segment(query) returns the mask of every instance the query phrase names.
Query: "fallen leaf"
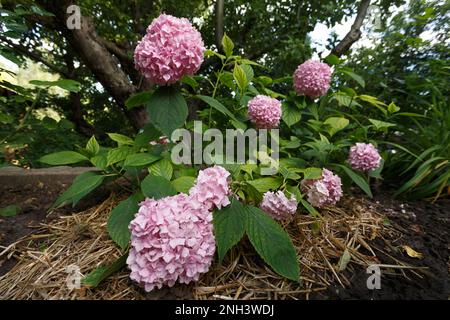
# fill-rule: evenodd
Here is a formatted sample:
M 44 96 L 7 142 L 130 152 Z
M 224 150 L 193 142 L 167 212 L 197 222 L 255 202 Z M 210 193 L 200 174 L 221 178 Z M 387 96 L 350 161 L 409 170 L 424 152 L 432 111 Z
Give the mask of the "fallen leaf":
M 350 261 L 351 260 L 351 256 L 348 250 L 346 249 L 343 254 L 340 258 L 338 264 L 338 270 L 341 271 L 345 270 L 347 266 L 347 265 Z
M 407 255 L 413 258 L 423 259 L 423 254 L 414 250 L 410 247 L 406 245 L 403 245 L 402 248 L 406 251 Z

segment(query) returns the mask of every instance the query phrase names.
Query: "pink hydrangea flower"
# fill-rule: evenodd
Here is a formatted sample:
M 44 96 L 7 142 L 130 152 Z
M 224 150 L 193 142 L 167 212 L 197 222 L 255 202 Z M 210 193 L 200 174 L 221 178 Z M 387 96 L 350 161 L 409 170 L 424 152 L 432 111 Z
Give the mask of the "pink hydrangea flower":
M 310 59 L 298 66 L 295 72 L 293 77 L 294 87 L 297 93 L 305 95 L 314 98 L 324 95 L 329 89 L 332 71 L 329 65 L 321 62 Z
M 281 109 L 281 103 L 276 99 L 266 96 L 262 95 L 258 95 L 254 98 L 248 102 L 248 113 L 250 120 L 254 123 L 257 128 L 266 129 L 276 128 L 279 124 L 282 112 Z
M 301 183 L 301 188 L 303 192 L 307 194 L 307 199 L 310 204 L 315 207 L 319 208 L 325 205 L 333 205 L 337 203 L 340 199 L 342 195 L 342 185 L 340 177 L 334 174 L 329 170 L 323 169 L 321 179 L 313 179 L 303 180 Z
M 219 209 L 228 205 L 230 202 L 228 197 L 230 193 L 228 178 L 230 174 L 227 170 L 220 166 L 215 166 L 200 171 L 195 184 L 189 191 L 190 196 L 207 207 L 210 210 L 215 207 Z
M 279 220 L 283 220 L 296 213 L 297 208 L 297 202 L 293 194 L 289 200 L 282 191 L 274 192 L 269 191 L 269 192 L 264 193 L 262 202 L 261 203 L 260 208 L 271 216 L 275 219 Z
M 197 72 L 202 63 L 205 49 L 201 34 L 184 18 L 177 18 L 170 15 L 162 14 L 154 20 L 147 29 L 147 33 L 138 44 L 135 50 L 134 55 L 135 66 L 150 82 L 162 85 L 173 84 L 179 80 L 185 75 L 192 75 Z
M 212 263 L 215 251 L 215 241 L 213 231 L 212 216 L 205 206 L 184 194 L 163 198 L 159 200 L 147 199 L 140 204 L 140 208 L 134 219 L 129 226 L 131 233 L 131 247 L 127 261 L 128 266 L 131 270 L 130 278 L 144 286 L 144 289 L 148 292 L 165 285 L 171 287 L 178 281 L 185 284 L 198 280 L 199 275 L 208 271 Z
M 380 166 L 381 158 L 379 154 L 377 149 L 370 143 L 369 144 L 363 143 L 357 143 L 351 147 L 348 160 L 349 163 L 353 169 L 365 172 L 371 170 L 378 168 Z

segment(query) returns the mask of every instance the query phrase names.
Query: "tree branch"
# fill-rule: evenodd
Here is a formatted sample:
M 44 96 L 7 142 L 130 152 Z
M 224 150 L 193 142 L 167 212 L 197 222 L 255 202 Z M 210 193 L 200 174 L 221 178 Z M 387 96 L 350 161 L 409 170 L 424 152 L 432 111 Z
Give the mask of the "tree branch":
M 6 37 L 0 35 L 0 41 L 4 42 L 8 46 L 24 55 L 37 62 L 39 62 L 43 64 L 53 71 L 62 75 L 66 78 L 69 78 L 68 73 L 45 59 L 45 58 L 38 54 L 38 53 L 30 51 L 24 46 L 19 44 L 16 44 L 10 40 Z
M 331 53 L 339 57 L 348 51 L 353 44 L 360 38 L 362 33 L 360 29 L 361 29 L 364 20 L 367 14 L 368 8 L 370 4 L 370 0 L 362 0 L 359 5 L 357 11 L 357 15 L 353 24 L 350 30 L 339 44 L 333 49 Z

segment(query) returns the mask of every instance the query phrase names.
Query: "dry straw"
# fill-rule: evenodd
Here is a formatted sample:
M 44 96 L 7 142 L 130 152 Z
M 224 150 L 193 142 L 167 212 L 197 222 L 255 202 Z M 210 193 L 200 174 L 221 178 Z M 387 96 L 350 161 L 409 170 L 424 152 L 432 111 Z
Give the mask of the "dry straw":
M 106 228 L 107 221 L 110 211 L 119 200 L 113 195 L 100 205 L 83 212 L 57 218 L 47 224 L 41 224 L 35 234 L 25 237 L 5 248 L 0 249 L 0 259 L 12 258 L 17 260 L 17 264 L 6 274 L 0 278 L 0 299 L 160 299 L 164 298 L 179 299 L 187 298 L 202 299 L 307 299 L 319 297 L 332 285 L 346 287 L 350 286 L 350 276 L 356 272 L 362 272 L 369 264 L 380 264 L 376 254 L 383 250 L 375 246 L 371 240 L 397 237 L 397 233 L 391 228 L 383 225 L 383 217 L 370 203 L 358 198 L 348 198 L 343 200 L 338 207 L 323 208 L 321 218 L 317 219 L 308 215 L 297 214 L 295 218 L 284 226 L 289 233 L 296 247 L 301 269 L 301 277 L 299 282 L 289 281 L 277 275 L 259 258 L 246 240 L 230 251 L 222 264 L 214 264 L 210 271 L 202 277 L 199 282 L 189 285 L 177 285 L 172 288 L 164 288 L 147 294 L 128 278 L 128 272 L 126 268 L 107 279 L 98 288 L 85 288 L 70 290 L 66 284 L 68 274 L 66 268 L 71 265 L 79 266 L 81 273 L 85 275 L 95 268 L 110 263 L 120 256 L 121 252 L 109 237 Z M 383 267 L 405 269 L 410 267 L 397 260 L 395 265 L 388 265 Z

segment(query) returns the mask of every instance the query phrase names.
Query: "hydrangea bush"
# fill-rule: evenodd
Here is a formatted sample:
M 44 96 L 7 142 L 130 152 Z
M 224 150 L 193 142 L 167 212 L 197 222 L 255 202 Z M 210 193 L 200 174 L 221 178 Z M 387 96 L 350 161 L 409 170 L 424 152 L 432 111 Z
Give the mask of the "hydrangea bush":
M 261 65 L 235 54 L 233 41 L 225 35 L 222 42 L 222 52 L 205 50 L 200 33 L 186 20 L 163 14 L 151 23 L 146 34 L 136 47 L 134 59 L 136 67 L 154 86 L 151 90 L 132 95 L 126 103 L 128 108 L 145 105 L 151 121 L 133 137 L 110 133 L 109 137 L 118 144 L 113 148 L 101 147 L 93 136 L 84 148 L 44 156 L 41 161 L 53 165 L 89 162 L 100 171 L 84 173 L 58 198 L 53 207 L 69 203 L 74 204 L 100 185 L 123 177 L 130 183 L 125 188 L 129 196 L 112 210 L 107 227 L 111 237 L 123 251 L 124 256 L 110 266 L 95 270 L 83 280 L 85 284 L 94 286 L 113 271 L 127 264 L 131 272 L 130 277 L 148 291 L 167 286 L 195 281 L 215 263 L 215 251 L 220 263 L 228 251 L 246 234 L 257 252 L 274 271 L 294 281 L 299 279 L 298 257 L 291 240 L 279 222 L 288 222 L 300 214 L 313 214 L 320 221 L 320 208 L 336 205 L 353 184 L 371 197 L 370 179 L 378 179 L 383 166 L 383 160 L 376 146 L 381 142 L 380 138 L 392 125 L 387 119 L 399 110 L 394 104 L 387 105 L 375 98 L 356 92 L 364 88 L 364 80 L 342 65 L 339 58 L 330 55 L 323 61 L 301 61 L 292 76 L 276 79 Z M 173 130 L 182 127 L 192 130 L 195 124 L 188 120 L 188 103 L 194 102 L 199 108 L 196 116 L 203 121 L 203 129 L 215 129 L 279 128 L 279 170 L 270 176 L 262 175 L 264 153 L 257 153 L 257 162 L 193 165 L 174 164 L 171 160 L 171 152 L 176 143 L 170 139 Z M 204 57 L 217 62 L 209 69 L 198 72 Z M 368 117 L 361 111 L 367 108 L 380 117 Z

